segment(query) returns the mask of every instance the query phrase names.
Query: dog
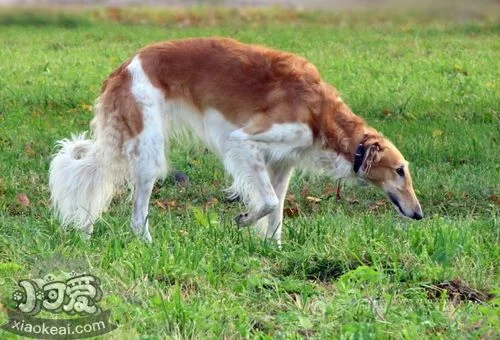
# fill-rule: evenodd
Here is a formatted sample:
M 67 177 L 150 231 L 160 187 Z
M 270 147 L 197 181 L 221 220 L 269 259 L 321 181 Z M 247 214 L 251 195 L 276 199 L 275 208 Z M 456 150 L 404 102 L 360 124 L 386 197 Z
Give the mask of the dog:
M 418 220 L 423 216 L 420 204 L 414 192 L 408 163 L 393 144 L 351 111 L 342 100 L 335 88 L 323 81 L 316 67 L 302 57 L 262 46 L 245 44 L 229 38 L 193 38 L 156 43 L 143 48 L 117 68 L 103 83 L 100 95 L 95 104 L 90 138 L 84 133 L 58 142 L 59 150 L 51 161 L 49 173 L 49 184 L 53 209 L 63 226 L 75 225 L 87 239 L 92 233 L 94 224 L 107 208 L 118 187 L 127 181 L 133 187 L 134 197 L 131 228 L 147 242 L 153 241 L 148 226 L 148 206 L 154 182 L 167 174 L 166 148 L 173 132 L 186 126 L 218 157 L 234 180 L 229 192 L 243 200 L 247 210 L 234 218 L 238 226 L 260 225 L 263 238 L 272 238 L 280 245 L 284 200 L 294 167 L 322 170 L 334 179 L 358 177 L 382 189 L 400 214 Z

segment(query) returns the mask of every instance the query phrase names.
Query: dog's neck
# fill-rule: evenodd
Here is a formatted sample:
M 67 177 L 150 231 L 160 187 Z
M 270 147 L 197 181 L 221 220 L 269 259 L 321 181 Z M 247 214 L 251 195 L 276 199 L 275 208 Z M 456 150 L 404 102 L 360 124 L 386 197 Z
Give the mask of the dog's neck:
M 360 144 L 364 144 L 369 136 L 379 136 L 378 132 L 374 129 L 368 126 L 362 118 L 353 113 L 350 109 L 340 98 L 334 89 L 332 88 L 324 92 L 324 98 L 323 109 L 321 114 L 322 118 L 318 127 L 321 140 L 321 145 L 323 149 L 333 151 L 342 156 L 347 160 L 354 164 L 355 154 Z

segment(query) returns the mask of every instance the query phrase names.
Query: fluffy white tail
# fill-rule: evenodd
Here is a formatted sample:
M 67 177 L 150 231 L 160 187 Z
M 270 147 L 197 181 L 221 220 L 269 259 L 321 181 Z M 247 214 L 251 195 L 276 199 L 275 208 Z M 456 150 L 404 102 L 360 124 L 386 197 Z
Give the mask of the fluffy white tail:
M 72 225 L 87 234 L 92 234 L 93 224 L 107 208 L 115 192 L 115 188 L 123 177 L 123 168 L 121 177 L 118 174 L 120 161 L 115 150 L 110 150 L 110 144 L 106 145 L 105 141 L 86 139 L 86 135 L 83 133 L 79 135 L 73 135 L 71 139 L 65 139 L 58 142 L 60 149 L 51 162 L 49 173 L 49 183 L 52 205 L 55 212 L 61 223 L 65 227 Z

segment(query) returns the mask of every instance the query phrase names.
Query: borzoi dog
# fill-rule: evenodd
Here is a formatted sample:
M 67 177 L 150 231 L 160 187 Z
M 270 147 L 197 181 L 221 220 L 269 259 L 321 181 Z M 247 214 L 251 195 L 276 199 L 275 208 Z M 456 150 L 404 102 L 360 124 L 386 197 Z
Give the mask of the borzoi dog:
M 351 111 L 334 88 L 322 80 L 317 69 L 304 58 L 288 53 L 224 38 L 197 38 L 162 42 L 145 47 L 111 73 L 104 82 L 95 107 L 95 117 L 91 124 L 92 135 L 87 139 L 84 133 L 59 142 L 60 149 L 51 162 L 49 182 L 53 207 L 63 226 L 74 225 L 88 238 L 92 233 L 94 224 L 108 206 L 117 188 L 127 180 L 135 190 L 131 229 L 148 242 L 152 240 L 148 226 L 148 206 L 154 182 L 167 173 L 166 149 L 172 132 L 182 126 L 187 127 L 217 155 L 233 179 L 231 192 L 242 198 L 248 210 L 234 218 L 238 226 L 263 225 L 263 236 L 280 242 L 284 200 L 293 167 L 304 167 L 323 170 L 333 178 L 360 177 L 382 189 L 400 214 L 415 219 L 422 219 L 422 211 L 413 189 L 408 163 L 393 144 Z

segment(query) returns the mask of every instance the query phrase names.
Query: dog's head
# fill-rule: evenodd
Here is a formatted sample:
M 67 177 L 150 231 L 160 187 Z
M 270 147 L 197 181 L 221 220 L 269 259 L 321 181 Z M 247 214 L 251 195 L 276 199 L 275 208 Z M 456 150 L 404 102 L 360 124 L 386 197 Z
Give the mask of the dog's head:
M 382 189 L 386 194 L 398 212 L 407 217 L 419 220 L 423 217 L 422 210 L 413 188 L 408 163 L 398 149 L 388 140 L 378 135 L 369 136 L 365 135 L 364 139 L 357 147 L 354 157 L 354 172 L 371 183 Z

